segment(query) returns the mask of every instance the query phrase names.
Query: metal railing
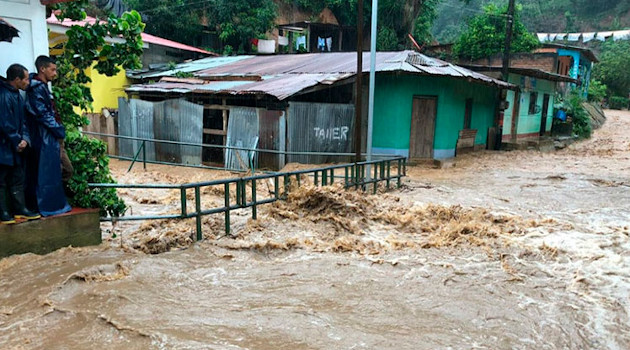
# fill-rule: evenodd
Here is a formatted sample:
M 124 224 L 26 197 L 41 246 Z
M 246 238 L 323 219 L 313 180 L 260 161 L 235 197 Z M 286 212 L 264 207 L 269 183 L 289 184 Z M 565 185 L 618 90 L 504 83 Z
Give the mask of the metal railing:
M 146 144 L 150 142 L 157 144 L 177 145 L 228 150 L 244 151 L 248 152 L 248 159 L 254 154 L 259 154 L 261 153 L 283 155 L 306 156 L 354 157 L 356 153 L 320 152 L 286 151 L 230 146 L 200 143 L 193 143 L 187 142 L 144 138 L 111 134 L 82 131 L 83 134 L 91 136 L 108 137 L 112 137 L 118 140 L 124 140 L 135 141 L 140 144 L 133 157 L 129 157 L 109 154 L 109 158 L 128 160 L 132 162 L 128 170 L 131 171 L 136 162 L 142 161 L 144 170 L 147 163 L 155 164 L 172 165 L 199 168 L 234 171 L 235 172 L 246 172 L 245 170 L 239 169 L 231 169 L 224 167 L 217 167 L 202 165 L 195 165 L 161 161 L 147 159 L 146 150 Z M 372 157 L 378 159 L 396 159 L 400 156 L 389 154 L 373 154 Z M 253 164 L 248 164 L 252 172 L 255 170 Z M 362 156 L 367 155 L 363 152 Z
M 159 189 L 180 190 L 180 214 L 141 216 L 103 217 L 100 221 L 122 221 L 196 218 L 196 240 L 202 240 L 202 216 L 224 213 L 226 234 L 230 236 L 230 211 L 252 207 L 252 219 L 257 220 L 257 206 L 285 199 L 292 184 L 301 186 L 303 175 L 312 178 L 314 186 L 325 186 L 334 184 L 342 179 L 344 187 L 367 190 L 372 189 L 373 193 L 377 192 L 379 183 L 385 183 L 385 188 L 390 189 L 392 181 L 396 181 L 396 186 L 400 189 L 402 177 L 406 176 L 406 158 L 402 157 L 397 158 L 344 164 L 311 169 L 218 180 L 177 185 L 165 184 L 88 184 L 92 188 Z M 201 204 L 202 187 L 222 186 L 224 193 L 224 202 L 223 206 L 206 209 L 202 209 Z M 258 183 L 269 180 L 273 182 L 273 191 L 268 198 L 258 198 L 257 189 Z M 187 191 L 191 188 L 194 192 L 195 211 L 191 212 L 187 211 Z M 235 203 L 231 199 L 231 185 L 235 185 Z M 251 190 L 248 197 L 248 186 Z M 368 175 L 367 169 L 372 169 Z M 396 173 L 392 174 L 393 169 Z

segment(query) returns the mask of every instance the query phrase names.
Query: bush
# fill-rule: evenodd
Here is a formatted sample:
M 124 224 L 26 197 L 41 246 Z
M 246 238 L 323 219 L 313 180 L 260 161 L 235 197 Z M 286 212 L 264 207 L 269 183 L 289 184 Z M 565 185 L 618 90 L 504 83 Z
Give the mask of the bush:
M 589 114 L 584 108 L 581 104 L 585 101 L 581 96 L 577 90 L 574 90 L 569 97 L 565 104 L 567 108 L 568 115 L 572 116 L 573 132 L 578 138 L 590 138 L 592 131 L 591 119 Z
M 126 209 L 125 203 L 117 195 L 115 188 L 100 188 L 90 189 L 87 183 L 114 183 L 109 170 L 109 159 L 106 154 L 106 145 L 100 140 L 88 137 L 83 135 L 77 131 L 72 131 L 67 134 L 66 141 L 66 150 L 74 168 L 74 173 L 68 184 L 69 189 L 73 194 L 69 199 L 71 205 L 86 208 L 100 208 L 102 217 L 108 215 L 115 217 L 123 215 Z
M 620 109 L 628 108 L 629 100 L 628 98 L 620 96 L 614 96 L 610 98 L 609 104 L 611 109 L 622 110 Z
M 590 102 L 594 102 L 601 103 L 606 96 L 607 88 L 607 86 L 601 82 L 597 80 L 591 80 L 588 90 L 588 99 Z

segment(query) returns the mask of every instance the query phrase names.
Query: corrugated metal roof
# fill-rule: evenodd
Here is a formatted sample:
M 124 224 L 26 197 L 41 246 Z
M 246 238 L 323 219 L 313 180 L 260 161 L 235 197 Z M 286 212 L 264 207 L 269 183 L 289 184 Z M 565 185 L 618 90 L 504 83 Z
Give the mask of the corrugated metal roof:
M 578 83 L 579 81 L 569 76 L 562 75 L 551 73 L 538 69 L 530 68 L 510 67 L 509 70 L 510 73 L 518 74 L 557 82 L 563 82 Z M 465 67 L 475 71 L 486 73 L 491 72 L 501 72 L 503 67 L 497 66 L 469 65 L 465 65 Z
M 136 78 L 154 78 L 174 75 L 178 72 L 187 72 L 198 78 L 210 80 L 218 78 L 231 77 L 235 79 L 239 77 L 258 77 L 262 81 L 241 81 L 240 85 L 233 81 L 228 83 L 234 84 L 226 88 L 225 81 L 201 84 L 169 83 L 162 82 L 153 84 L 135 85 L 126 90 L 132 92 L 191 92 L 202 93 L 206 92 L 234 94 L 260 94 L 273 96 L 281 100 L 298 93 L 303 90 L 320 84 L 330 84 L 349 78 L 356 74 L 356 53 L 350 52 L 341 53 L 321 53 L 265 56 L 244 56 L 209 58 L 178 65 L 174 70 L 157 72 L 151 72 L 135 75 Z M 516 86 L 452 64 L 411 51 L 401 51 L 399 52 L 378 52 L 376 56 L 376 72 L 403 72 L 422 75 L 451 77 L 516 90 Z M 364 52 L 363 73 L 369 72 L 370 64 L 370 54 Z

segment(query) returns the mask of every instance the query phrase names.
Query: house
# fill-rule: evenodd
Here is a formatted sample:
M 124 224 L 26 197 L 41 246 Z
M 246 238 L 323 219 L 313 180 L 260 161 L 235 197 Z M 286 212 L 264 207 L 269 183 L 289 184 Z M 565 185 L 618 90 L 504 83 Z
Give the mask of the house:
M 288 46 L 286 50 L 290 53 L 302 51 L 309 52 L 352 52 L 356 51 L 356 28 L 351 26 L 343 26 L 336 23 L 323 23 L 308 21 L 302 21 L 293 23 L 283 24 L 278 26 L 278 43 L 284 40 L 283 45 Z
M 0 17 L 4 18 L 9 24 L 19 30 L 19 37 L 14 38 L 11 42 L 0 42 L 0 75 L 4 76 L 7 68 L 12 64 L 17 63 L 21 64 L 31 71 L 34 71 L 34 63 L 37 56 L 48 54 L 46 19 L 46 9 L 45 5 L 36 0 L 25 1 L 0 0 Z
M 558 88 L 558 84 L 577 84 L 578 80 L 565 75 L 556 74 L 533 68 L 511 68 L 509 69 L 508 82 L 518 86 L 519 90 L 507 91 L 506 95 L 507 107 L 502 114 L 502 141 L 507 148 L 516 148 L 519 143 L 530 142 L 538 143 L 542 139 L 550 135 L 552 123 L 554 98 Z M 495 66 L 464 65 L 470 69 L 491 76 L 501 76 L 502 66 Z
M 577 81 L 567 84 L 565 82 L 558 84 L 558 91 L 563 94 L 568 93 L 571 89 L 578 88 L 586 99 L 588 91 L 593 64 L 599 62 L 592 50 L 585 48 L 560 44 L 546 43 L 532 53 L 516 53 L 510 54 L 510 68 L 536 69 L 545 72 L 569 77 Z M 503 57 L 501 53 L 492 56 L 474 60 L 464 59 L 460 59 L 454 62 L 460 65 L 472 65 L 492 67 L 502 66 Z M 445 44 L 426 47 L 425 52 L 432 55 L 450 55 L 452 50 L 452 44 Z
M 588 97 L 588 91 L 593 65 L 599 61 L 594 53 L 589 49 L 580 47 L 561 44 L 550 43 L 546 43 L 541 46 L 543 47 L 536 50 L 535 53 L 540 54 L 550 53 L 557 57 L 557 61 L 555 73 L 568 76 L 578 81 L 571 86 L 579 88 L 584 98 Z M 547 71 L 554 72 L 553 70 L 545 70 Z
M 543 45 L 532 53 L 516 53 L 510 55 L 510 64 L 508 82 L 519 86 L 519 91 L 510 91 L 506 93 L 507 109 L 503 112 L 502 125 L 502 141 L 509 148 L 528 142 L 540 143 L 550 132 L 553 115 L 554 100 L 557 94 L 565 96 L 572 90 L 578 89 L 583 97 L 587 98 L 592 67 L 598 60 L 594 53 L 589 49 L 565 45 L 547 43 Z M 457 63 L 472 70 L 498 78 L 502 69 L 503 59 L 501 54 L 474 60 L 460 59 Z M 451 53 L 452 44 L 433 46 L 426 48 L 425 52 L 447 56 Z
M 222 164 L 229 168 L 244 168 L 251 162 L 257 162 L 259 167 L 280 168 L 287 162 L 319 163 L 342 161 L 330 153 L 350 155 L 353 149 L 356 53 L 333 52 L 295 55 L 243 56 L 208 58 L 178 65 L 174 70 L 145 72 L 131 76 L 144 84 L 136 84 L 127 89 L 131 99 L 121 104 L 119 131 L 121 135 L 155 139 L 181 141 L 237 147 L 242 150 L 203 150 L 191 146 L 154 144 L 148 146 L 148 158 L 194 164 Z M 373 144 L 373 153 L 385 155 L 402 155 L 412 158 L 446 158 L 455 156 L 463 136 L 469 144 L 464 148 L 486 148 L 489 131 L 495 124 L 495 108 L 500 89 L 517 89 L 514 85 L 411 51 L 377 52 Z M 139 144 L 122 140 L 121 155 L 129 157 L 138 151 Z M 369 53 L 364 53 L 363 74 L 369 73 Z M 277 153 L 249 152 L 254 148 L 273 151 Z M 306 155 L 299 152 L 322 152 L 318 155 Z M 176 78 L 186 73 L 192 78 Z M 365 141 L 365 124 L 361 126 Z M 367 104 L 367 94 L 362 100 Z

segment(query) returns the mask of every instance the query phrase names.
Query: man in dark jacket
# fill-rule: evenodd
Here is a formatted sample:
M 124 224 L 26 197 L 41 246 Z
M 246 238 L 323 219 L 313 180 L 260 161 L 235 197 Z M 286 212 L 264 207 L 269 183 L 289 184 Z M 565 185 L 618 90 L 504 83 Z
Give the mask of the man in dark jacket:
M 27 91 L 27 124 L 32 143 L 33 152 L 30 153 L 27 163 L 27 180 L 26 184 L 27 204 L 30 209 L 37 207 L 40 213 L 45 216 L 51 216 L 67 212 L 71 210 L 66 198 L 62 181 L 61 165 L 63 142 L 65 135 L 65 129 L 55 110 L 52 95 L 47 84 L 57 76 L 56 65 L 53 60 L 46 56 L 39 56 L 35 63 L 38 73 L 30 75 L 30 85 Z
M 38 213 L 31 212 L 25 208 L 24 183 L 25 176 L 23 156 L 30 142 L 29 135 L 25 123 L 25 111 L 24 100 L 20 94 L 19 90 L 26 90 L 29 82 L 27 69 L 19 64 L 13 64 L 7 70 L 7 80 L 0 80 L 0 223 L 5 224 L 14 224 L 16 218 L 31 220 L 41 218 Z M 10 201 L 7 201 L 7 189 L 9 195 Z

